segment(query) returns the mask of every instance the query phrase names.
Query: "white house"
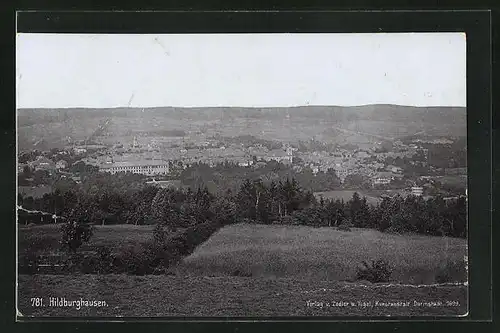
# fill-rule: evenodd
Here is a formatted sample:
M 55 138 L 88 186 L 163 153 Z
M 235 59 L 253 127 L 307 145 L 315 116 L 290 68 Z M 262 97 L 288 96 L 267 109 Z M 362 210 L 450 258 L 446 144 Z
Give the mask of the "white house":
M 56 169 L 60 170 L 65 169 L 68 167 L 68 163 L 64 160 L 59 160 L 56 164 Z

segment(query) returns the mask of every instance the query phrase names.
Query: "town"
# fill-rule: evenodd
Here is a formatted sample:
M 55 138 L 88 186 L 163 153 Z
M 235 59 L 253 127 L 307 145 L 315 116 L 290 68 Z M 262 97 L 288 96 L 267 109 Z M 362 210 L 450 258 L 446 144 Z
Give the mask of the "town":
M 329 188 L 311 189 L 321 194 L 343 189 L 363 190 L 368 195 L 379 199 L 385 196 L 414 195 L 429 198 L 439 194 L 448 200 L 466 194 L 465 146 L 453 151 L 453 139 L 443 138 L 429 140 L 415 139 L 375 142 L 370 146 L 361 148 L 353 145 L 346 146 L 327 144 L 313 140 L 292 144 L 255 138 L 251 136 L 236 137 L 204 136 L 194 135 L 164 142 L 160 138 L 154 139 L 133 137 L 130 143 L 105 144 L 86 140 L 77 141 L 61 149 L 55 148 L 45 151 L 36 150 L 20 152 L 18 167 L 19 192 L 25 196 L 35 196 L 50 192 L 54 183 L 61 179 L 80 184 L 82 172 L 86 170 L 114 174 L 128 172 L 145 176 L 144 181 L 150 184 L 165 187 L 187 185 L 180 177 L 183 170 L 201 165 L 213 168 L 219 165 L 227 164 L 243 169 L 262 169 L 274 163 L 291 172 L 306 174 L 312 177 L 327 173 L 336 175 L 338 183 Z

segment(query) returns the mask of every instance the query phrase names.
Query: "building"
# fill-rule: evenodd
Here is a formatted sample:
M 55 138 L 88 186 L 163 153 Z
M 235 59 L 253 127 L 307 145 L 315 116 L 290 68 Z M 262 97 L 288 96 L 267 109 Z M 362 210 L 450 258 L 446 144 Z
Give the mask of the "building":
M 243 167 L 247 167 L 251 165 L 252 165 L 252 161 L 240 161 L 239 163 L 238 161 L 238 166 Z
M 378 172 L 372 180 L 372 184 L 375 186 L 376 185 L 385 185 L 389 184 L 393 179 L 394 181 L 394 176 L 392 172 Z
M 396 174 L 401 174 L 403 171 L 403 169 L 399 167 L 392 165 L 390 165 L 386 167 L 386 170 Z
M 341 165 L 340 164 L 336 164 L 333 168 L 334 171 L 337 176 L 340 180 L 342 182 L 344 182 L 345 179 L 349 173 L 349 170 Z
M 71 177 L 72 180 L 78 184 L 82 183 L 81 182 L 81 177 L 79 176 L 75 176 Z
M 281 149 L 274 149 L 262 157 L 265 161 L 275 161 L 285 163 L 290 163 L 291 165 L 293 158 L 293 149 L 289 148 L 287 150 Z
M 373 185 L 385 185 L 390 184 L 391 180 L 390 178 L 384 177 L 375 177 L 373 180 Z
M 411 194 L 417 196 L 422 196 L 423 192 L 423 187 L 416 187 L 416 186 L 411 188 Z
M 166 161 L 147 161 L 140 161 L 120 162 L 101 164 L 99 167 L 100 171 L 107 172 L 114 174 L 120 172 L 128 172 L 153 176 L 154 175 L 167 175 L 169 172 L 169 163 Z
M 320 168 L 318 166 L 314 165 L 310 165 L 310 167 L 312 171 L 312 172 L 315 176 L 320 170 Z
M 60 170 L 65 169 L 68 167 L 68 163 L 64 160 L 59 160 L 56 164 L 56 169 Z
M 75 154 L 85 154 L 87 151 L 87 149 L 83 147 L 74 147 L 73 150 Z
M 55 163 L 51 160 L 45 157 L 41 156 L 39 156 L 36 161 L 31 162 L 29 166 L 36 171 L 38 170 L 53 171 L 56 169 Z

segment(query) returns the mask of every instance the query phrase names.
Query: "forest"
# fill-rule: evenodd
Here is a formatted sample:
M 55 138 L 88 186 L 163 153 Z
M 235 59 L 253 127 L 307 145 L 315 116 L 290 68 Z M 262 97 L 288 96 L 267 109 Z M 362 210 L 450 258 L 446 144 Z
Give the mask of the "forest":
M 461 197 L 456 200 L 447 201 L 438 196 L 427 200 L 414 196 L 385 198 L 375 206 L 370 204 L 356 192 L 349 201 L 316 199 L 312 191 L 302 188 L 294 177 L 283 180 L 266 182 L 261 179 L 245 180 L 236 192 L 229 189 L 223 193 L 213 193 L 205 186 L 200 186 L 196 189 L 159 188 L 145 185 L 141 182 L 141 176 L 135 174 L 136 182 L 125 182 L 118 177 L 113 184 L 107 180 L 117 175 L 103 175 L 92 183 L 79 188 L 70 188 L 63 191 L 58 189 L 39 198 L 25 197 L 19 193 L 18 204 L 26 209 L 53 213 L 67 220 L 87 223 L 93 225 L 126 224 L 142 225 L 149 224 L 161 224 L 172 230 L 194 226 L 210 220 L 217 219 L 217 215 L 225 211 L 225 221 L 270 224 L 289 224 L 322 227 L 340 227 L 373 228 L 381 231 L 401 233 L 414 233 L 438 236 L 466 237 L 466 199 Z M 24 214 L 19 220 L 20 224 L 39 223 L 40 219 L 36 214 Z

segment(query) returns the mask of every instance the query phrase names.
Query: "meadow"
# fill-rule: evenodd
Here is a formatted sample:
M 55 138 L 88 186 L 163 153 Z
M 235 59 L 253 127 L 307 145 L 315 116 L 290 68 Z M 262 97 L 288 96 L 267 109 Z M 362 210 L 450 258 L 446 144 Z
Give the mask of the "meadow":
M 391 279 L 397 283 L 428 284 L 436 282 L 436 275 L 450 262 L 463 263 L 467 253 L 466 240 L 446 237 L 433 237 L 418 235 L 393 235 L 369 229 L 352 229 L 352 231 L 341 231 L 330 228 L 315 228 L 300 226 L 278 226 L 239 224 L 223 228 L 195 250 L 192 254 L 184 259 L 177 269 L 184 274 L 224 276 L 222 275 L 237 275 L 259 277 L 285 277 L 313 281 L 353 281 L 357 267 L 361 267 L 362 261 L 385 259 L 393 268 Z M 465 271 L 452 272 L 452 279 L 461 282 L 466 280 Z
M 377 196 L 373 195 L 369 195 L 369 194 L 363 191 L 349 190 L 332 190 L 334 191 L 317 192 L 313 193 L 318 200 L 322 196 L 324 199 L 343 200 L 346 202 L 352 199 L 354 193 L 357 191 L 361 198 L 366 197 L 368 204 L 376 205 L 382 200 Z
M 391 235 L 368 229 L 353 229 L 349 232 L 317 227 L 236 224 L 222 228 L 165 274 L 140 276 L 120 274 L 34 275 L 18 275 L 18 309 L 22 316 L 70 316 L 74 317 L 95 316 L 111 317 L 122 316 L 179 316 L 256 316 L 431 316 L 462 315 L 467 312 L 467 286 L 450 284 L 434 285 L 436 275 L 448 261 L 463 262 L 466 252 L 466 240 L 461 239 L 415 235 Z M 103 245 L 116 249 L 127 245 L 150 241 L 153 234 L 153 226 L 114 225 L 110 226 L 98 226 L 90 242 L 81 249 L 90 250 Z M 386 259 L 394 269 L 390 283 L 377 284 L 354 280 L 356 268 L 363 260 Z M 34 237 L 43 239 L 48 248 L 56 249 L 61 225 L 19 226 L 19 247 Z M 94 300 L 107 302 L 103 307 L 47 307 L 48 297 L 59 297 L 68 300 Z M 45 306 L 33 307 L 30 300 L 35 297 L 43 297 Z M 457 273 L 452 280 L 463 281 L 466 277 Z
M 113 249 L 150 241 L 152 239 L 154 226 L 140 226 L 121 224 L 123 225 L 112 225 L 96 226 L 94 233 L 90 241 L 82 246 L 81 251 L 91 251 L 101 246 L 107 246 Z M 28 242 L 36 238 L 42 241 L 46 252 L 53 252 L 60 248 L 59 242 L 61 238 L 61 224 L 46 224 L 48 225 L 22 226 L 18 226 L 18 245 L 20 250 L 26 247 Z
M 41 198 L 44 194 L 48 194 L 53 192 L 53 190 L 52 186 L 48 185 L 42 185 L 37 187 L 29 186 L 18 186 L 18 193 L 22 194 L 25 197 Z

